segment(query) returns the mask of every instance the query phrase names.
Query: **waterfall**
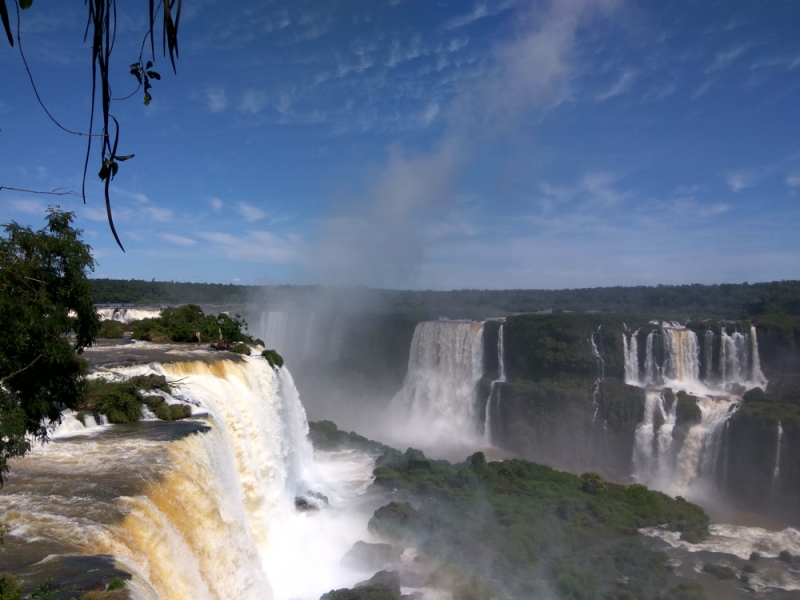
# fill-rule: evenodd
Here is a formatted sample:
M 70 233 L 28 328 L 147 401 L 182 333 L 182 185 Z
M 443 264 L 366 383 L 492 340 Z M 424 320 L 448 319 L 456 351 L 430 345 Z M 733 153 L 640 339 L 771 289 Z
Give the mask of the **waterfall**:
M 653 330 L 648 335 L 646 339 L 645 379 L 643 384 L 648 385 L 655 384 L 661 380 L 661 376 L 660 369 L 656 363 L 654 352 L 654 341 L 658 330 Z
M 483 373 L 483 322 L 433 321 L 420 323 L 416 326 L 412 340 L 407 373 L 403 387 L 392 401 L 392 407 L 410 426 L 409 435 L 443 441 L 475 438 L 478 426 L 475 396 L 475 388 Z
M 656 458 L 653 442 L 655 435 L 655 417 L 659 402 L 663 402 L 663 392 L 647 391 L 645 395 L 644 418 L 636 427 L 635 436 L 633 461 L 634 473 L 637 481 L 647 481 L 655 470 Z
M 270 311 L 261 313 L 260 326 L 258 335 L 265 343 L 266 348 L 274 349 L 281 353 L 286 353 L 288 344 L 287 336 L 287 332 L 289 316 L 288 313 L 279 311 Z
M 707 477 L 713 475 L 716 467 L 726 423 L 731 414 L 739 404 L 739 399 L 734 397 L 715 399 L 700 397 L 697 402 L 701 412 L 701 421 L 690 428 L 683 445 L 677 458 L 677 475 L 676 482 L 678 491 L 685 491 L 694 480 L 700 477 Z
M 781 449 L 783 434 L 782 424 L 779 419 L 778 423 L 776 443 L 775 463 L 772 476 L 773 486 L 775 486 L 779 480 L 780 474 Z
M 756 328 L 752 324 L 747 332 L 736 331 L 729 334 L 725 326 L 721 330 L 719 350 L 716 349 L 715 332 L 709 327 L 704 334 L 702 347 L 695 332 L 677 323 L 663 323 L 647 335 L 644 365 L 640 366 L 638 352 L 638 331 L 631 334 L 622 333 L 625 380 L 627 384 L 639 386 L 665 386 L 677 389 L 687 389 L 698 395 L 707 395 L 713 390 L 729 392 L 736 386 L 743 386 L 747 389 L 758 387 L 766 388 L 767 380 L 761 369 Z M 717 373 L 714 367 L 717 351 L 719 368 Z M 592 339 L 592 353 L 597 357 L 596 348 Z M 702 375 L 701 373 L 701 351 L 703 358 Z
M 506 381 L 504 358 L 503 325 L 501 324 L 498 330 L 497 355 L 498 355 L 498 378 L 491 383 L 489 395 L 486 402 L 484 426 L 484 441 L 487 445 L 491 445 L 491 402 L 493 397 L 496 384 L 501 383 Z
M 665 374 L 666 378 L 676 381 L 693 383 L 699 381 L 699 351 L 696 334 L 692 330 L 671 328 L 663 328 L 666 354 L 667 355 Z
M 223 360 L 211 362 L 198 361 L 151 365 L 148 371 L 180 383 L 175 396 L 205 408 L 214 420 L 210 433 L 188 437 L 170 446 L 170 467 L 160 481 L 150 485 L 145 495 L 129 499 L 129 513 L 120 526 L 113 528 L 104 551 L 126 558 L 162 598 L 271 598 L 275 580 L 281 580 L 281 570 L 274 565 L 286 549 L 280 547 L 282 528 L 295 517 L 294 497 L 315 488 L 313 451 L 307 436 L 309 426 L 292 377 L 287 368 L 273 369 L 261 357 L 247 357 L 240 361 Z
M 707 383 L 711 383 L 713 380 L 713 367 L 714 333 L 710 327 L 704 334 L 704 379 Z
M 161 313 L 161 309 L 148 309 L 120 308 L 106 307 L 96 309 L 100 320 L 114 320 L 126 324 L 137 320 L 150 319 L 159 317 Z
M 757 332 L 755 326 L 751 325 L 750 330 L 752 361 L 752 371 L 750 379 L 757 386 L 765 390 L 767 385 L 767 380 L 761 369 L 757 338 Z
M 604 360 L 597 347 L 595 341 L 593 332 L 590 337 L 591 348 L 593 356 L 597 359 L 598 374 L 597 379 L 603 380 L 604 376 Z M 599 333 L 601 326 L 599 326 L 597 333 Z
M 631 385 L 638 385 L 641 383 L 639 369 L 638 346 L 638 335 L 639 331 L 638 329 L 629 336 L 623 335 L 624 368 L 625 376 L 625 383 Z

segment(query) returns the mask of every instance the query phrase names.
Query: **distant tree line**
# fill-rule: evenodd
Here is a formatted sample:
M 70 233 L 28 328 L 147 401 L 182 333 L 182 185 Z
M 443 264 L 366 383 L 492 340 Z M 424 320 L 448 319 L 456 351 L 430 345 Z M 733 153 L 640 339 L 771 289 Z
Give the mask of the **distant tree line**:
M 127 280 L 93 279 L 92 286 L 95 302 L 102 304 L 165 305 L 191 303 L 206 305 L 242 305 L 254 300 L 267 305 L 296 307 L 309 303 L 315 295 L 331 292 L 343 307 L 357 306 L 382 312 L 414 313 L 424 318 L 482 318 L 543 311 L 566 312 L 570 311 L 630 314 L 662 318 L 709 318 L 742 319 L 773 313 L 800 315 L 800 281 L 785 281 L 750 284 L 739 284 L 617 287 L 553 290 L 479 290 L 423 291 L 381 290 L 360 287 L 347 290 L 314 286 L 254 286 Z

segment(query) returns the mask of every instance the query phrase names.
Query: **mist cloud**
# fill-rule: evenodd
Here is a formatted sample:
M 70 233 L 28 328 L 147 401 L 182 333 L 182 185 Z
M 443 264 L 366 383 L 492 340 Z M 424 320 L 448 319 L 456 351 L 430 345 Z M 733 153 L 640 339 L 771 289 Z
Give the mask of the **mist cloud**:
M 497 45 L 492 52 L 491 67 L 441 111 L 446 126 L 438 144 L 430 152 L 413 154 L 397 143 L 390 146 L 386 165 L 371 175 L 361 195 L 334 202 L 328 216 L 322 220 L 316 241 L 308 256 L 307 280 L 351 285 L 360 283 L 383 287 L 412 287 L 418 279 L 424 258 L 421 236 L 427 219 L 447 211 L 457 193 L 459 179 L 470 163 L 497 137 L 514 139 L 519 123 L 535 113 L 546 111 L 568 99 L 578 30 L 591 19 L 611 12 L 620 4 L 615 0 L 554 0 L 549 4 L 538 5 L 519 14 L 520 35 L 511 42 Z

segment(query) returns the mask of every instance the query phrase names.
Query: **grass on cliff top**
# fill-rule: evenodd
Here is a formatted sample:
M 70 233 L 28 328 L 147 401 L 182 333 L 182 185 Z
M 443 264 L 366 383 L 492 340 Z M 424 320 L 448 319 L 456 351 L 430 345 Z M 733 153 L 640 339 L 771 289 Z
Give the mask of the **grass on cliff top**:
M 370 523 L 370 530 L 390 541 L 415 545 L 431 558 L 447 562 L 485 579 L 500 598 L 536 597 L 549 593 L 567 600 L 660 599 L 667 582 L 666 555 L 646 548 L 638 539 L 638 528 L 661 525 L 681 533 L 686 540 L 697 543 L 708 535 L 709 518 L 700 507 L 636 484 L 624 486 L 603 481 L 598 474 L 586 473 L 580 477 L 519 459 L 488 463 L 482 453 L 475 453 L 467 462 L 458 464 L 429 460 L 421 451 L 410 449 L 404 453 L 389 449 L 376 462 L 375 485 L 394 492 L 395 501 L 377 510 Z

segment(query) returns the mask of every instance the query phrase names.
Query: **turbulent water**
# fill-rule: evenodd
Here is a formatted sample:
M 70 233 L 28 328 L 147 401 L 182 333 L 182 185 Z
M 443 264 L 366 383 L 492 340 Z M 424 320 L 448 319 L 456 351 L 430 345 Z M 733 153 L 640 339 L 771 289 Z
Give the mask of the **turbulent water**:
M 23 566 L 50 556 L 110 554 L 117 566 L 135 575 L 130 585 L 137 599 L 316 598 L 332 588 L 352 585 L 365 575 L 344 570 L 338 562 L 355 541 L 365 538 L 369 511 L 357 508 L 370 481 L 373 459 L 362 453 L 341 453 L 316 460 L 307 437 L 308 424 L 291 375 L 285 368 L 273 369 L 259 356 L 236 360 L 199 360 L 111 370 L 109 378 L 149 373 L 164 374 L 177 388 L 170 400 L 191 403 L 195 413 L 209 413 L 204 421 L 169 423 L 157 422 L 85 428 L 69 414 L 51 442 L 12 464 L 12 477 L 0 496 L 0 508 L 11 531 L 2 550 L 20 559 Z M 320 505 L 321 511 L 297 512 L 294 501 L 299 494 Z M 331 506 L 326 506 L 320 494 L 326 495 Z
M 402 388 L 392 401 L 393 412 L 403 421 L 398 424 L 412 440 L 417 439 L 424 444 L 438 442 L 480 445 L 483 437 L 479 434 L 478 405 L 475 394 L 477 384 L 483 373 L 483 322 L 431 321 L 418 324 L 414 332 L 410 352 L 407 374 Z

